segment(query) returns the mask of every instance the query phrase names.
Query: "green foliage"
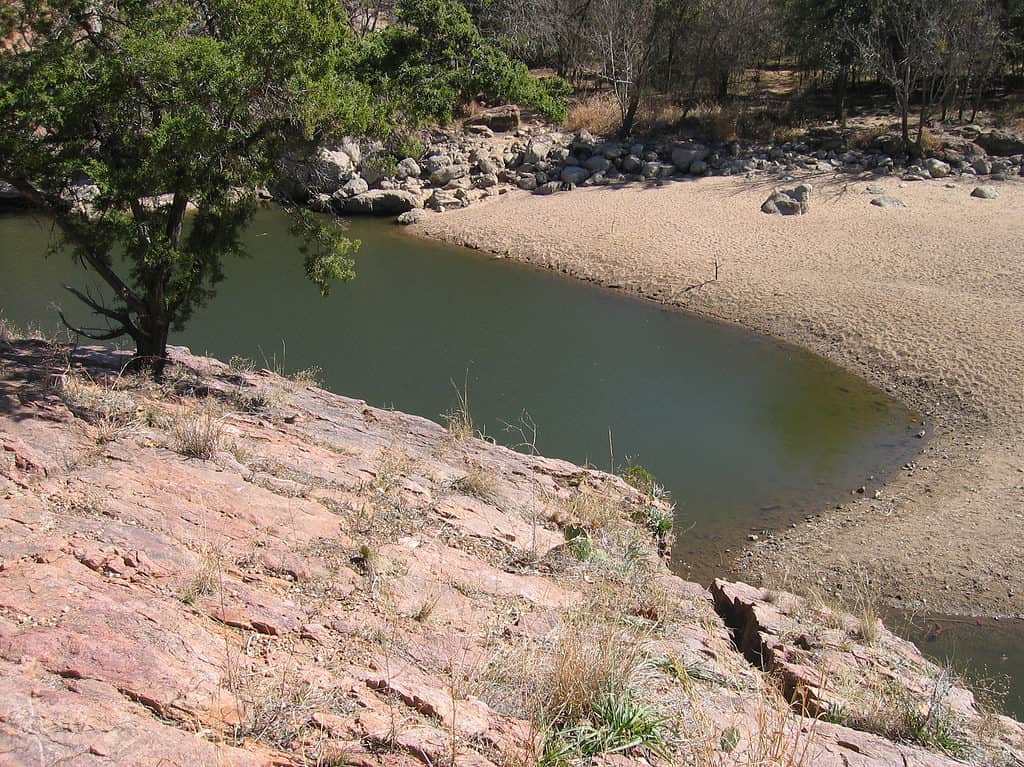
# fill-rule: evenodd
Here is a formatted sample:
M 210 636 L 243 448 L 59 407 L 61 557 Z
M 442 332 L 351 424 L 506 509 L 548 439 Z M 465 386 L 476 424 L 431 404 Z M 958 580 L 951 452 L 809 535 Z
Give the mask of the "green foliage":
M 581 759 L 608 754 L 648 753 L 660 757 L 667 757 L 670 751 L 664 728 L 666 720 L 640 701 L 630 689 L 619 691 L 605 691 L 593 702 L 587 718 L 574 725 L 554 729 L 546 739 L 541 764 L 553 767 L 578 763 Z
M 621 470 L 621 475 L 628 484 L 646 495 L 653 495 L 657 484 L 655 476 L 649 471 L 639 464 L 630 464 Z
M 561 78 L 533 78 L 525 65 L 512 59 L 497 43 L 481 35 L 464 6 L 454 0 L 398 0 L 396 23 L 380 33 L 364 37 L 357 58 L 360 77 L 372 85 L 381 102 L 387 102 L 392 121 L 415 125 L 431 120 L 449 122 L 454 119 L 457 108 L 480 95 L 496 100 L 514 102 L 535 108 L 549 119 L 560 123 L 566 116 L 565 96 L 572 90 Z
M 281 156 L 316 139 L 372 130 L 382 122 L 369 89 L 345 74 L 355 41 L 337 5 L 316 0 L 172 0 L 159 3 L 118 0 L 98 6 L 88 0 L 19 0 L 4 20 L 24 33 L 16 44 L 0 53 L 0 173 L 54 217 L 75 258 L 98 274 L 113 290 L 115 302 L 109 306 L 75 290 L 107 326 L 78 330 L 98 340 L 130 335 L 140 356 L 162 360 L 169 330 L 180 328 L 212 295 L 223 274 L 223 260 L 245 255 L 240 236 L 255 209 L 253 190 L 271 180 Z M 330 279 L 351 277 L 351 245 L 334 230 L 318 229 L 306 250 L 306 270 L 324 293 Z M 95 184 L 95 193 L 83 200 L 72 181 L 85 177 Z M 189 208 L 196 212 L 186 228 L 184 216 Z

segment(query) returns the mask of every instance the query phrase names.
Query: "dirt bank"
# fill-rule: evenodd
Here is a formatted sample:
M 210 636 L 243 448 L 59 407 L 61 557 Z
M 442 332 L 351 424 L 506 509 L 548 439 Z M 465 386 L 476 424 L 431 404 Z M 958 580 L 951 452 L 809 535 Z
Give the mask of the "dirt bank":
M 775 182 L 740 178 L 691 179 L 655 185 L 587 189 L 546 197 L 517 194 L 425 220 L 414 232 L 536 264 L 775 335 L 808 347 L 869 378 L 915 407 L 923 415 L 930 440 L 921 457 L 887 485 L 880 498 L 856 498 L 789 531 L 780 531 L 741 554 L 735 567 L 748 578 L 834 587 L 867 577 L 880 584 L 888 602 L 955 612 L 1024 615 L 1024 558 L 1020 557 L 1024 501 L 1024 331 L 1024 182 L 994 182 L 1000 198 L 990 201 L 969 196 L 977 182 L 964 179 L 917 181 L 808 177 L 815 186 L 809 216 L 768 216 L 759 211 Z M 867 183 L 879 184 L 908 206 L 887 210 L 870 204 Z M 696 290 L 690 287 L 714 277 L 717 263 L 718 279 Z

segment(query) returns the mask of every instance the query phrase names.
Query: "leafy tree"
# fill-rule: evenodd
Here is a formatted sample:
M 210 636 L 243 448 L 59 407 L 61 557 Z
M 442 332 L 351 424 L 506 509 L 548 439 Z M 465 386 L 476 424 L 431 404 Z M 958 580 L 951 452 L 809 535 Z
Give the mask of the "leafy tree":
M 511 58 L 497 42 L 482 35 L 466 8 L 453 0 L 398 0 L 396 23 L 376 35 L 363 38 L 357 68 L 363 81 L 373 83 L 373 89 L 389 107 L 389 117 L 393 122 L 418 123 L 428 120 L 451 121 L 457 107 L 481 95 L 497 100 L 533 106 L 549 119 L 559 122 L 565 120 L 566 110 L 564 99 L 569 87 L 559 78 L 533 78 L 524 64 Z
M 76 259 L 99 275 L 114 292 L 111 304 L 75 288 L 68 288 L 106 322 L 106 328 L 75 328 L 86 337 L 103 340 L 127 336 L 135 342 L 137 357 L 161 371 L 170 330 L 180 328 L 211 295 L 223 276 L 222 259 L 243 254 L 239 235 L 254 211 L 253 189 L 269 180 L 282 153 L 300 143 L 348 131 L 372 129 L 375 115 L 369 90 L 345 75 L 351 34 L 335 3 L 307 0 L 20 0 L 6 20 L 10 46 L 0 57 L 0 174 L 53 216 Z M 307 231 L 305 267 L 311 279 L 326 293 L 332 280 L 354 277 L 351 255 L 357 245 L 309 218 L 298 218 Z M 195 215 L 187 228 L 184 220 L 190 207 Z M 85 175 L 96 186 L 75 184 Z
M 13 0 L 0 13 L 0 36 L 9 42 L 0 52 L 0 175 L 53 216 L 75 259 L 96 273 L 112 289 L 112 301 L 69 287 L 101 319 L 104 326 L 72 329 L 98 341 L 130 336 L 138 359 L 161 373 L 169 333 L 182 327 L 213 294 L 223 275 L 224 258 L 244 256 L 240 235 L 255 210 L 255 189 L 272 181 L 281 158 L 345 135 L 385 134 L 402 109 L 417 119 L 450 117 L 457 102 L 481 90 L 539 106 L 555 117 L 564 107 L 555 92 L 480 36 L 463 9 L 449 0 L 410 0 L 402 5 L 399 21 L 384 31 L 358 38 L 336 0 Z M 307 276 L 326 294 L 333 281 L 352 279 L 355 242 L 345 240 L 337 226 L 295 211 Z

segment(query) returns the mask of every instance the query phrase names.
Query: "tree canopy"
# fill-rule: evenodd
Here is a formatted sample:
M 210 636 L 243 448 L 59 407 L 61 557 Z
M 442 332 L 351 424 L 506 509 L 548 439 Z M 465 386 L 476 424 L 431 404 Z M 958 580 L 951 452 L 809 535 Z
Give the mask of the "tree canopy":
M 478 33 L 463 9 L 449 0 L 408 0 L 400 5 L 400 22 L 376 34 L 358 38 L 351 30 L 340 4 L 331 0 L 15 0 L 0 17 L 0 36 L 9 42 L 0 51 L 0 175 L 53 216 L 74 256 L 112 288 L 113 302 L 76 288 L 68 288 L 102 319 L 99 327 L 74 329 L 87 337 L 104 340 L 129 336 L 139 356 L 161 367 L 170 330 L 179 329 L 212 294 L 223 275 L 224 258 L 244 256 L 240 235 L 255 209 L 255 190 L 271 181 L 283 156 L 346 135 L 385 135 L 399 118 L 408 123 L 451 116 L 457 104 L 482 91 L 524 100 L 557 115 L 558 97 Z M 307 274 L 324 294 L 334 281 L 353 278 L 356 243 L 345 239 L 337 226 L 296 212 Z

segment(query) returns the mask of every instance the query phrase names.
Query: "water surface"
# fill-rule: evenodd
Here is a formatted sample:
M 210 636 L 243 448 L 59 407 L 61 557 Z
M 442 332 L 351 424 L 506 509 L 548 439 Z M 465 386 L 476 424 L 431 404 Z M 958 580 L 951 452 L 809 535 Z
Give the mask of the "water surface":
M 409 237 L 391 223 L 355 220 L 349 234 L 362 240 L 355 282 L 338 286 L 326 300 L 303 278 L 300 257 L 280 211 L 261 210 L 246 237 L 252 258 L 227 264 L 227 277 L 216 296 L 173 341 L 225 360 L 236 354 L 292 370 L 318 365 L 330 390 L 439 420 L 457 402 L 453 386 L 467 386 L 475 425 L 500 442 L 512 445 L 525 441 L 518 427 L 525 412 L 537 427 L 535 446 L 539 452 L 603 468 L 639 461 L 672 491 L 678 509 L 676 559 L 679 570 L 703 578 L 753 531 L 781 526 L 805 511 L 816 510 L 886 476 L 915 453 L 917 424 L 909 411 L 864 381 L 809 353 L 750 332 L 593 287 L 548 272 Z M 84 311 L 60 286 L 65 282 L 81 285 L 91 280 L 63 254 L 42 258 L 51 234 L 45 221 L 22 214 L 0 217 L 0 307 L 16 323 L 57 324 L 53 304 L 63 305 L 74 320 L 86 319 Z

